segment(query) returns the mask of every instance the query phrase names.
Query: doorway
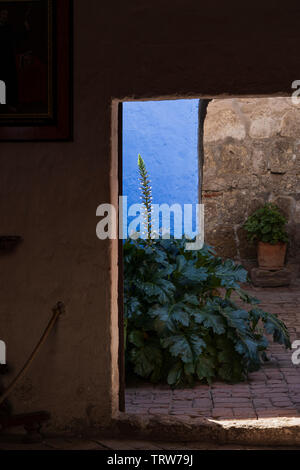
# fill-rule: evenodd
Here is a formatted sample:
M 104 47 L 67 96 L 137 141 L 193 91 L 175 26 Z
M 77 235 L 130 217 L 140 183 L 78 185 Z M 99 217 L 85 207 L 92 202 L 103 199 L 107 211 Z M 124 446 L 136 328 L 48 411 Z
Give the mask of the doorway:
M 215 419 L 257 419 L 263 417 L 298 416 L 296 389 L 300 383 L 298 371 L 291 362 L 289 352 L 283 352 L 278 345 L 272 348 L 272 366 L 251 374 L 251 383 L 243 383 L 235 385 L 217 382 L 212 386 L 204 385 L 191 389 L 174 391 L 166 387 L 154 388 L 148 384 L 138 391 L 136 387 L 131 395 L 129 391 L 126 411 L 130 412 L 186 415 L 193 416 L 210 416 Z M 276 128 L 276 120 L 269 116 L 269 124 L 273 124 L 274 128 L 264 127 L 264 121 L 256 122 L 260 119 L 254 115 L 241 119 L 241 110 L 237 111 L 240 105 L 246 114 L 253 106 L 261 111 L 264 106 L 269 114 L 276 108 L 276 104 L 265 100 L 245 99 L 239 103 L 235 100 L 214 100 L 208 110 L 209 119 L 204 130 L 204 160 L 203 189 L 204 202 L 209 206 L 210 220 L 209 231 L 216 221 L 221 209 L 214 210 L 212 206 L 218 202 L 220 197 L 232 197 L 232 186 L 222 190 L 219 186 L 221 181 L 214 181 L 213 172 L 220 172 L 213 157 L 219 155 L 221 163 L 224 159 L 223 171 L 233 180 L 236 171 L 238 181 L 242 183 L 242 177 L 247 178 L 243 156 L 247 159 L 247 169 L 251 161 L 257 174 L 259 169 L 267 171 L 271 180 L 282 179 L 283 189 L 287 171 L 278 171 L 279 163 L 276 159 L 276 153 L 271 159 L 271 166 L 262 162 L 269 152 L 262 149 L 268 137 L 276 150 L 280 142 L 287 151 L 286 162 L 289 152 L 283 142 L 292 138 L 283 134 L 287 133 L 286 126 L 279 137 Z M 292 298 L 297 303 L 297 282 L 287 290 L 278 290 L 254 289 L 253 294 L 262 300 L 262 306 L 272 313 L 281 314 L 283 319 L 288 321 L 288 326 L 297 325 L 299 320 L 294 309 L 283 312 L 278 303 L 284 304 L 284 299 Z M 241 254 L 241 230 L 238 241 L 232 223 L 232 235 L 229 241 L 231 246 L 235 244 L 239 249 L 236 254 Z M 251 159 L 251 154 L 242 151 L 247 143 L 246 139 L 254 139 L 250 146 L 254 155 L 259 155 L 261 160 Z M 228 108 L 237 119 L 234 125 L 226 123 L 225 114 L 228 118 Z M 133 188 L 138 179 L 137 167 L 135 175 L 127 180 L 127 186 Z M 132 170 L 137 162 L 137 155 L 139 148 L 133 148 Z M 225 257 L 232 257 L 239 261 L 238 256 L 226 254 L 221 244 L 219 253 Z M 279 199 L 283 197 L 283 202 L 290 198 L 293 194 L 277 194 Z M 229 238 L 221 234 L 220 239 L 224 245 Z M 242 201 L 242 197 L 237 197 L 236 208 Z M 124 153 L 124 132 L 121 144 Z M 128 109 L 127 117 L 132 115 L 132 110 Z M 251 198 L 244 197 L 247 203 L 251 202 Z M 138 128 L 133 127 L 131 137 Z M 142 130 L 145 140 L 145 125 Z M 214 113 L 214 108 L 220 108 L 218 112 Z M 222 117 L 220 126 L 218 115 Z M 233 205 L 229 212 L 234 213 Z M 291 340 L 296 338 L 292 332 Z M 225 163 L 226 154 L 229 160 Z M 241 188 L 241 196 L 245 188 Z M 125 386 L 122 392 L 124 398 Z M 236 145 L 240 151 L 236 152 Z M 239 209 L 239 214 L 244 211 Z M 270 143 L 266 148 L 270 149 Z M 269 137 L 265 133 L 270 133 Z

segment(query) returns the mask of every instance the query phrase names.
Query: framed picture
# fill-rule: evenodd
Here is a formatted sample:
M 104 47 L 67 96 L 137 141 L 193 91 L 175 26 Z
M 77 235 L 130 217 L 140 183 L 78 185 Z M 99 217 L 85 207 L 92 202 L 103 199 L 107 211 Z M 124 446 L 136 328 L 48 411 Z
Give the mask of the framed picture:
M 71 58 L 72 46 L 72 0 L 0 0 L 0 141 L 72 140 L 72 62 Z

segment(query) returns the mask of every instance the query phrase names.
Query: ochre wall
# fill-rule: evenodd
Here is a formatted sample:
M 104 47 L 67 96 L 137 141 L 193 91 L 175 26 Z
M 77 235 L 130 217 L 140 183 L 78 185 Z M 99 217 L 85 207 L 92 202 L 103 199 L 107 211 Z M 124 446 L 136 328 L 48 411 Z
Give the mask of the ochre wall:
M 290 98 L 270 98 L 218 99 L 211 101 L 208 107 L 204 131 L 205 162 L 203 172 L 203 200 L 206 212 L 206 241 L 214 246 L 220 255 L 236 259 L 243 262 L 256 259 L 256 247 L 248 242 L 243 226 L 249 215 L 266 202 L 272 202 L 278 205 L 288 222 L 287 229 L 289 234 L 288 263 L 295 264 L 294 271 L 298 271 L 300 256 L 300 141 L 300 99 L 298 105 Z
M 52 413 L 51 429 L 85 429 L 94 423 L 107 424 L 117 409 L 117 260 L 117 246 L 115 242 L 100 242 L 95 236 L 96 208 L 101 202 L 117 201 L 116 161 L 111 136 L 116 133 L 116 121 L 112 122 L 112 98 L 138 98 L 272 94 L 289 95 L 292 80 L 300 78 L 299 55 L 299 2 L 290 2 L 288 7 L 271 2 L 267 5 L 254 1 L 243 4 L 239 2 L 221 2 L 217 4 L 192 0 L 153 1 L 139 0 L 123 1 L 75 0 L 74 23 L 74 143 L 0 143 L 0 195 L 1 233 L 23 235 L 24 241 L 15 253 L 1 257 L 0 308 L 0 338 L 6 341 L 11 372 L 8 380 L 12 378 L 29 354 L 49 317 L 51 307 L 59 298 L 67 303 L 67 315 L 62 318 L 41 353 L 13 396 L 14 410 L 22 412 L 45 409 Z

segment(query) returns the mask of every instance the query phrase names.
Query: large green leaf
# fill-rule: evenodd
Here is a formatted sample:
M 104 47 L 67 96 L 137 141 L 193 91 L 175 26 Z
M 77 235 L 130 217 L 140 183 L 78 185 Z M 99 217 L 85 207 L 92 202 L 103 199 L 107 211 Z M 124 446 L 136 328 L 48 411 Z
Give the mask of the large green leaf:
M 200 381 L 201 380 L 206 379 L 209 384 L 215 376 L 216 364 L 214 359 L 215 358 L 202 356 L 198 358 L 196 369 L 197 375 Z
M 134 363 L 134 370 L 136 374 L 144 378 L 147 378 L 156 371 L 159 372 L 162 365 L 162 352 L 159 347 L 155 347 L 154 345 L 148 345 L 142 348 L 133 348 L 130 352 L 131 358 Z
M 205 349 L 206 348 L 206 344 L 205 342 L 202 338 L 195 334 L 191 334 L 191 335 L 189 338 L 189 342 L 190 342 L 194 357 L 195 360 L 200 356 Z
M 221 286 L 226 288 L 230 288 L 239 289 L 239 283 L 243 283 L 247 281 L 247 271 L 241 266 L 236 264 L 231 260 L 226 260 L 225 262 L 217 267 L 215 271 L 215 276 L 221 280 Z
M 130 343 L 131 343 L 138 347 L 143 347 L 145 342 L 144 332 L 138 330 L 134 330 L 132 331 L 131 331 L 128 338 L 129 338 Z
M 168 349 L 172 356 L 179 358 L 185 363 L 193 362 L 193 356 L 192 349 L 190 344 L 185 336 L 181 334 L 182 335 L 175 335 L 162 339 L 161 342 L 163 347 Z
M 169 307 L 170 306 L 166 305 L 155 304 L 153 307 L 149 308 L 148 313 L 151 317 L 156 318 L 163 322 L 167 322 L 169 319 Z
M 160 281 L 162 280 L 155 280 L 155 282 L 156 283 L 147 281 L 148 282 L 136 281 L 136 283 L 137 287 L 145 294 L 146 298 L 148 298 L 151 303 L 152 298 L 154 302 L 157 299 L 160 303 L 164 303 L 168 302 L 169 298 L 168 294 L 166 292 L 166 286 Z
M 287 329 L 284 323 L 279 319 L 277 315 L 268 313 L 260 309 L 256 308 L 250 311 L 249 314 L 256 322 L 262 320 L 265 330 L 267 334 L 273 335 L 274 341 L 285 346 L 286 348 L 291 349 L 291 344 L 289 334 Z
M 169 280 L 165 279 L 158 279 L 157 283 L 160 288 L 171 298 L 176 290 L 176 288 L 174 284 Z
M 250 337 L 245 336 L 240 339 L 236 344 L 235 348 L 237 352 L 245 357 L 251 361 L 255 362 L 259 362 L 260 359 L 259 354 L 259 348 L 258 350 L 259 345 L 257 342 Z
M 182 376 L 183 368 L 182 363 L 179 361 L 177 361 L 172 367 L 169 372 L 168 374 L 167 381 L 169 385 L 175 385 L 179 383 Z
M 131 317 L 134 315 L 141 315 L 142 311 L 142 307 L 140 302 L 139 302 L 138 298 L 134 297 L 132 297 L 128 299 L 128 300 L 125 304 L 125 316 L 130 318 Z
M 181 274 L 184 278 L 185 279 L 180 281 L 183 282 L 189 281 L 193 283 L 206 281 L 208 277 L 207 269 L 202 267 L 198 268 L 196 267 L 194 262 L 190 261 L 188 261 L 188 263 L 182 268 L 181 273 Z
M 196 323 L 202 324 L 205 328 L 210 328 L 214 331 L 213 332 L 219 335 L 224 333 L 225 331 L 225 322 L 223 318 L 218 314 L 206 307 L 200 310 L 195 311 L 193 315 L 195 319 Z
M 199 306 L 200 303 L 199 298 L 197 295 L 193 294 L 185 293 L 183 299 L 184 302 L 188 302 L 187 303 L 192 305 L 193 306 Z
M 248 312 L 245 310 L 233 310 L 228 306 L 221 310 L 223 317 L 227 319 L 228 325 L 229 326 L 236 329 L 238 332 L 243 333 L 249 333 L 249 326 L 248 322 L 249 316 Z
M 253 305 L 258 304 L 260 303 L 260 299 L 259 301 L 256 297 L 251 296 L 246 292 L 242 289 L 235 289 L 235 291 L 240 298 L 242 300 L 246 303 Z
M 178 255 L 176 258 L 176 262 L 177 270 L 180 274 L 184 268 L 185 267 L 187 262 L 186 258 L 182 255 Z
M 173 307 L 171 314 L 173 320 L 177 321 L 177 322 L 185 327 L 188 327 L 190 323 L 190 317 L 188 313 L 183 309 L 182 305 L 178 304 Z

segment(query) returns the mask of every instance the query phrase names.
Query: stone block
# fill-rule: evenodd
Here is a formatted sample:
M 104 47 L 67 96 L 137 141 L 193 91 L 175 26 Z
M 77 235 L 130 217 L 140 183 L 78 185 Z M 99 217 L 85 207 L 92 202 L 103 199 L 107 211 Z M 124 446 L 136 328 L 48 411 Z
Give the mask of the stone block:
M 291 218 L 295 209 L 296 204 L 293 198 L 289 196 L 280 196 L 275 199 L 274 203 L 278 206 L 283 215 L 287 218 L 288 222 Z
M 209 245 L 213 246 L 216 251 L 217 255 L 226 258 L 233 258 L 237 256 L 237 251 L 235 235 L 233 227 L 229 226 L 220 226 L 215 229 L 209 234 L 206 241 Z
M 218 166 L 218 172 L 225 175 L 235 173 L 242 173 L 248 169 L 251 162 L 251 158 L 250 153 L 246 146 L 239 144 L 235 142 L 229 142 L 231 143 L 224 144 L 221 149 L 219 162 L 217 162 Z
M 269 161 L 269 168 L 271 173 L 284 174 L 289 171 L 293 170 L 295 164 L 295 160 L 294 156 L 293 149 L 289 141 L 279 139 L 274 141 L 270 146 Z
M 300 114 L 298 109 L 294 109 L 289 111 L 284 115 L 284 116 L 282 120 L 281 133 L 282 136 L 287 137 L 294 137 L 298 139 L 299 135 L 300 119 Z
M 278 118 L 267 116 L 261 116 L 256 119 L 252 120 L 249 133 L 252 138 L 269 138 L 278 133 L 280 129 L 280 119 Z
M 251 279 L 254 285 L 258 287 L 274 287 L 289 286 L 291 282 L 292 278 L 292 273 L 289 268 L 285 267 L 285 268 L 278 270 L 273 271 L 269 270 L 265 270 L 260 268 L 253 268 L 251 271 Z
M 246 218 L 251 215 L 257 210 L 263 206 L 267 200 L 266 196 L 263 194 L 259 194 L 257 191 L 255 196 L 251 194 L 251 196 L 248 201 L 247 216 L 245 219 L 246 222 Z
M 254 174 L 260 175 L 264 174 L 267 170 L 268 162 L 268 154 L 267 150 L 264 145 L 261 144 L 261 142 L 259 146 L 255 141 L 252 144 L 252 155 L 251 162 Z

